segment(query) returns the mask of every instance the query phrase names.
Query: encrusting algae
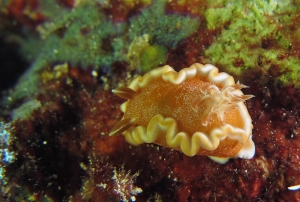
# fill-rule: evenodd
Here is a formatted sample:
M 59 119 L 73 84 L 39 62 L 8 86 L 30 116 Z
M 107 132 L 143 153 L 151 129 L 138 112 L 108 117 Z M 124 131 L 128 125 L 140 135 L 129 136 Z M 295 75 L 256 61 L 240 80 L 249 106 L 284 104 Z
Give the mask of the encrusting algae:
M 143 76 L 138 76 L 130 83 L 128 87 L 122 87 L 112 90 L 118 96 L 129 100 L 121 105 L 121 109 L 124 113 L 122 120 L 117 123 L 111 131 L 110 136 L 122 133 L 125 137 L 126 141 L 133 145 L 138 145 L 144 143 L 153 143 L 181 151 L 188 156 L 201 155 L 209 156 L 214 160 L 221 163 L 227 162 L 229 158 L 236 157 L 247 159 L 252 158 L 255 152 L 255 146 L 251 138 L 252 134 L 252 121 L 244 102 L 254 96 L 250 95 L 244 95 L 240 89 L 247 87 L 239 83 L 235 83 L 233 77 L 225 73 L 219 73 L 217 68 L 212 65 L 203 65 L 197 63 L 176 73 L 169 65 L 152 70 Z

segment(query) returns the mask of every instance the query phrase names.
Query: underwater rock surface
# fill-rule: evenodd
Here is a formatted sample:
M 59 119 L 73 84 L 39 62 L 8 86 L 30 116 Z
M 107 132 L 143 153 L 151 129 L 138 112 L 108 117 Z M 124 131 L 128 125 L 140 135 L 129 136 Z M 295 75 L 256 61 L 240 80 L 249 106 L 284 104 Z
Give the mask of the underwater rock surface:
M 1 86 L 0 117 L 0 167 L 1 199 L 8 201 L 212 201 L 300 201 L 300 189 L 292 187 L 300 184 L 300 127 L 298 121 L 300 117 L 300 90 L 299 83 L 300 46 L 299 1 L 263 1 L 239 2 L 227 0 L 209 1 L 117 1 L 44 0 L 11 0 L 0 2 L 0 37 L 6 46 L 3 50 L 19 50 L 14 57 L 6 57 L 6 64 L 19 64 L 10 66 L 16 74 L 8 77 L 18 81 L 13 88 L 14 82 Z M 243 92 L 256 96 L 246 102 L 253 124 L 253 141 L 256 147 L 255 155 L 251 160 L 231 159 L 227 164 L 219 164 L 203 156 L 188 157 L 179 151 L 152 144 L 143 144 L 136 147 L 128 144 L 123 137 L 108 135 L 113 126 L 123 116 L 119 106 L 124 100 L 113 95 L 111 89 L 127 85 L 137 74 L 142 74 L 157 66 L 170 65 L 178 71 L 197 62 L 214 64 L 222 71 L 230 73 L 235 79 L 248 86 Z M 5 74 L 4 67 L 0 64 L 0 75 Z M 19 77 L 20 72 L 24 72 L 24 65 L 28 69 Z

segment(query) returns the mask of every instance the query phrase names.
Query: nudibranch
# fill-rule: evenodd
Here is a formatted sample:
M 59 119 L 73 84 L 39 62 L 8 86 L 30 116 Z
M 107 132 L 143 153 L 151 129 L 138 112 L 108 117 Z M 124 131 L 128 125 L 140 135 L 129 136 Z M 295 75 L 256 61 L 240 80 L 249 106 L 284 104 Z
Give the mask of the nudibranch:
M 143 76 L 138 76 L 130 83 L 128 87 L 120 87 L 112 91 L 118 96 L 129 100 L 121 105 L 121 109 L 124 114 L 122 120 L 117 123 L 110 132 L 110 136 L 119 134 L 123 134 L 127 142 L 136 146 L 143 143 L 154 143 L 166 147 L 175 149 L 181 151 L 188 156 L 201 155 L 209 156 L 214 160 L 221 163 L 227 162 L 229 158 L 238 157 L 246 159 L 253 158 L 255 151 L 255 146 L 252 140 L 252 121 L 244 102 L 254 96 L 251 95 L 244 95 L 240 89 L 247 87 L 238 82 L 235 83 L 234 78 L 228 74 L 223 72 L 219 73 L 218 67 L 208 64 L 204 65 L 197 63 L 189 67 L 177 72 L 168 65 L 153 70 L 147 73 Z

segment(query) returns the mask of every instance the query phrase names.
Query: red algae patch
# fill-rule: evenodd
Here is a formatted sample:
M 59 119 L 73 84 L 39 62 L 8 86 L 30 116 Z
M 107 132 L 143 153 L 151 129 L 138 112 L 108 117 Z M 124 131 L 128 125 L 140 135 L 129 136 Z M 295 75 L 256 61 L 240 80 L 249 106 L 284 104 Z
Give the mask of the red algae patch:
M 16 23 L 19 23 L 25 25 L 26 27 L 33 28 L 45 21 L 45 17 L 44 16 L 38 9 L 39 5 L 39 1 L 37 0 L 32 0 L 28 1 L 24 0 L 11 0 L 7 6 L 7 7 L 2 8 L 3 13 L 8 14 L 6 15 L 16 21 Z
M 196 63 L 190 67 L 182 70 L 178 73 L 168 66 L 158 68 L 149 72 L 142 77 L 140 76 L 136 78 L 130 83 L 128 88 L 121 87 L 112 91 L 117 95 L 129 100 L 122 105 L 121 109 L 124 113 L 123 119 L 115 125 L 110 134 L 111 135 L 123 133 L 127 142 L 133 145 L 138 145 L 144 143 L 154 143 L 181 151 L 188 156 L 201 155 L 211 156 L 216 161 L 226 161 L 232 157 L 238 157 L 248 159 L 253 157 L 255 149 L 254 144 L 251 139 L 252 129 L 251 119 L 243 102 L 253 96 L 244 94 L 239 90 L 246 86 L 234 82 L 234 78 L 225 73 L 218 73 L 218 69 L 211 65 L 203 65 Z
M 77 67 L 70 67 L 66 64 L 50 67 L 41 73 L 40 91 L 36 95 L 35 99 L 41 103 L 39 107 L 30 113 L 32 115 L 17 120 L 13 122 L 13 140 L 10 147 L 19 158 L 7 167 L 8 170 L 7 175 L 15 175 L 8 184 L 13 187 L 10 193 L 17 188 L 14 188 L 14 184 L 19 184 L 23 186 L 20 189 L 28 188 L 31 192 L 40 192 L 45 194 L 57 201 L 62 201 L 72 195 L 81 188 L 82 179 L 86 174 L 84 168 L 88 166 L 88 158 L 90 154 L 94 152 L 106 155 L 113 153 L 116 147 L 121 148 L 119 145 L 125 141 L 122 137 L 109 138 L 104 134 L 108 134 L 110 129 L 121 116 L 120 110 L 118 109 L 121 99 L 113 95 L 110 91 L 104 90 L 105 84 L 101 84 L 100 79 L 94 76 L 91 70 L 83 70 Z M 26 167 L 23 169 L 19 166 Z

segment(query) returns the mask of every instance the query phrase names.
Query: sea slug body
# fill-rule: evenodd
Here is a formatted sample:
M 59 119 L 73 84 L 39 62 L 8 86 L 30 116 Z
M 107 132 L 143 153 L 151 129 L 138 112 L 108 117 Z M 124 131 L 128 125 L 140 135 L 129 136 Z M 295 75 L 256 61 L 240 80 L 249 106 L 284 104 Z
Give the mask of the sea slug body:
M 123 134 L 127 142 L 133 145 L 138 145 L 144 143 L 154 143 L 166 147 L 175 149 L 181 151 L 188 156 L 201 155 L 209 156 L 214 160 L 221 163 L 227 162 L 229 158 L 240 157 L 240 158 L 249 159 L 253 157 L 255 152 L 255 146 L 252 140 L 252 121 L 244 102 L 252 97 L 251 95 L 244 95 L 240 89 L 247 87 L 239 83 L 235 83 L 233 77 L 224 72 L 219 73 L 217 68 L 211 64 L 204 65 L 197 63 L 176 73 L 169 65 L 152 70 L 143 76 L 138 76 L 130 83 L 128 87 L 122 87 L 112 90 L 117 95 L 129 100 L 121 105 L 121 109 L 124 113 L 122 120 L 117 123 L 111 131 L 110 135 Z

